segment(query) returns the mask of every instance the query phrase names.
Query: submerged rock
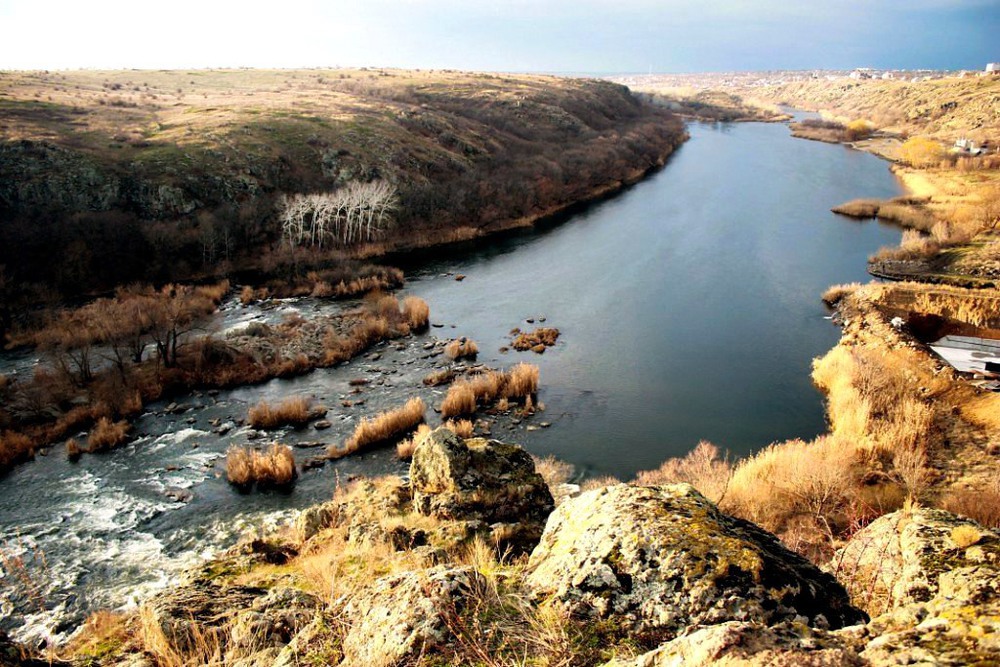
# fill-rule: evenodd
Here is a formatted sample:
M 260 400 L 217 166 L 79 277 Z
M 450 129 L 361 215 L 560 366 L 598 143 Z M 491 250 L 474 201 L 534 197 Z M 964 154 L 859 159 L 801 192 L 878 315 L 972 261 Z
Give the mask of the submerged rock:
M 671 637 L 680 635 L 692 627 L 738 621 L 768 625 L 784 621 L 794 621 L 822 628 L 837 628 L 864 621 L 866 615 L 849 604 L 847 593 L 835 579 L 780 544 L 776 537 L 748 522 L 725 515 L 688 484 L 651 487 L 615 485 L 566 500 L 554 512 L 536 549 L 531 554 L 526 585 L 539 598 L 550 599 L 579 615 L 613 619 L 630 632 L 646 636 Z
M 521 447 L 478 438 L 463 441 L 448 429 L 439 428 L 421 442 L 414 451 L 410 471 L 414 509 L 420 514 L 439 519 L 481 523 L 486 526 L 493 541 L 518 551 L 529 551 L 537 542 L 554 507 L 553 498 L 543 478 L 537 473 L 531 456 Z

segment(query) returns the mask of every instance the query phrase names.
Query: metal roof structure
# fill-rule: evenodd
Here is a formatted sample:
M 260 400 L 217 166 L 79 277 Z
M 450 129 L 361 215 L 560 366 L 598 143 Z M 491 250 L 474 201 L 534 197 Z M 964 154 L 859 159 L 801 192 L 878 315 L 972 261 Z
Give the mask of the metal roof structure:
M 1000 340 L 987 339 L 974 337 L 948 335 L 929 345 L 933 351 L 958 371 L 962 372 L 985 375 L 1000 375 Z

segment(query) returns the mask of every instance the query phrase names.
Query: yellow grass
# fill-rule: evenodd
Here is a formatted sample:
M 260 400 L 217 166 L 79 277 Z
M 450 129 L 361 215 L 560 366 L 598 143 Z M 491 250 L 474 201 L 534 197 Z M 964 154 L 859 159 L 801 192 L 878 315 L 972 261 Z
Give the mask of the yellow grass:
M 365 418 L 359 423 L 351 437 L 347 439 L 341 448 L 331 447 L 328 451 L 328 455 L 332 458 L 339 458 L 378 443 L 388 441 L 416 428 L 424 419 L 425 411 L 425 404 L 418 396 L 408 400 L 405 405 L 400 408 L 382 413 L 370 419 Z
M 444 427 L 453 432 L 459 437 L 464 439 L 472 437 L 474 430 L 474 425 L 472 421 L 463 419 L 461 420 L 448 420 L 443 423 Z
M 396 447 L 397 457 L 403 460 L 409 460 L 412 456 L 416 448 L 432 431 L 431 427 L 425 423 L 421 423 L 412 436 L 399 442 Z
M 536 471 L 541 475 L 550 489 L 555 489 L 561 485 L 567 483 L 572 477 L 575 467 L 571 464 L 560 460 L 551 455 L 543 457 L 532 456 Z
M 402 310 L 403 316 L 412 330 L 417 331 L 421 330 L 427 327 L 429 323 L 429 306 L 423 299 L 413 296 L 408 296 L 403 299 Z
M 457 360 L 463 358 L 475 358 L 479 350 L 477 344 L 470 339 L 464 337 L 450 341 L 445 347 L 445 355 L 452 360 Z
M 286 425 L 300 426 L 309 422 L 312 418 L 310 401 L 302 397 L 296 396 L 285 399 L 277 405 L 273 405 L 263 400 L 255 406 L 250 408 L 247 419 L 252 427 L 267 430 L 273 429 Z
M 126 440 L 130 426 L 127 421 L 114 422 L 110 419 L 106 417 L 102 417 L 98 421 L 88 436 L 88 451 L 93 452 L 103 451 L 114 447 L 120 444 Z
M 972 398 L 961 407 L 962 415 L 971 422 L 995 432 L 1000 431 L 1000 394 L 990 393 Z
M 441 413 L 446 418 L 474 413 L 479 405 L 490 405 L 496 400 L 524 399 L 527 408 L 533 394 L 537 392 L 539 381 L 539 368 L 531 364 L 519 363 L 507 372 L 490 371 L 458 380 L 452 384 L 441 405 Z
M 960 548 L 966 548 L 979 542 L 983 538 L 983 533 L 977 528 L 970 524 L 963 524 L 953 528 L 950 534 L 950 539 Z
M 272 487 L 287 487 L 298 477 L 292 448 L 274 442 L 267 450 L 263 451 L 233 445 L 227 450 L 226 463 L 227 480 L 239 488 L 247 489 L 255 483 L 262 489 Z
M 226 458 L 226 468 L 227 478 L 229 482 L 239 487 L 246 487 L 252 484 L 254 480 L 253 459 L 249 448 L 233 445 L 228 448 Z
M 854 293 L 857 289 L 861 287 L 860 283 L 856 283 L 839 284 L 831 286 L 825 290 L 821 297 L 823 302 L 831 306 L 835 305 L 845 297 Z
M 685 457 L 668 459 L 657 470 L 639 472 L 634 483 L 641 485 L 657 485 L 682 482 L 691 484 L 707 498 L 718 504 L 724 500 L 734 470 L 727 457 L 721 456 L 718 447 L 706 441 L 702 441 Z

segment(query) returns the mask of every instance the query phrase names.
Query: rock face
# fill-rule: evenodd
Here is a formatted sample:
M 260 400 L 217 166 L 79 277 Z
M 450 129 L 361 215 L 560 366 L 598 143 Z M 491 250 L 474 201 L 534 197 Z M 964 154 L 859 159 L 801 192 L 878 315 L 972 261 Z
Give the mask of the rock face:
M 856 600 L 867 605 L 873 613 L 883 612 L 867 626 L 862 657 L 876 664 L 1000 664 L 1000 534 L 968 520 L 940 510 L 920 510 L 908 513 L 898 512 L 881 517 L 856 534 L 832 561 L 838 575 L 852 591 Z
M 857 666 L 868 664 L 858 656 L 856 651 L 832 633 L 791 623 L 770 626 L 736 621 L 732 621 L 701 629 L 673 640 L 633 660 L 609 662 L 605 667 L 690 667 L 738 665 L 742 667 L 764 666 L 810 667 Z
M 750 523 L 724 515 L 688 484 L 653 487 L 614 485 L 566 501 L 552 514 L 538 547 L 531 553 L 527 586 L 538 598 L 550 598 L 581 615 L 611 618 L 635 634 L 672 638 L 694 626 L 740 621 L 769 625 L 788 619 L 820 627 L 838 628 L 865 620 L 864 613 L 850 606 L 846 592 L 835 579 L 782 546 L 775 537 Z
M 421 442 L 414 452 L 410 470 L 414 509 L 420 514 L 443 520 L 460 520 L 472 523 L 481 523 L 493 541 L 516 550 L 530 550 L 536 543 L 554 506 L 552 495 L 542 477 L 537 473 L 531 456 L 521 447 L 478 438 L 463 441 L 447 429 L 439 428 Z
M 447 617 L 461 609 L 463 598 L 481 577 L 471 568 L 434 567 L 423 571 L 404 573 L 381 578 L 370 588 L 358 595 L 345 607 L 343 616 L 353 620 L 343 642 L 344 659 L 341 666 L 363 665 L 377 667 L 399 664 L 404 658 L 432 648 L 444 642 L 450 635 L 447 625 Z

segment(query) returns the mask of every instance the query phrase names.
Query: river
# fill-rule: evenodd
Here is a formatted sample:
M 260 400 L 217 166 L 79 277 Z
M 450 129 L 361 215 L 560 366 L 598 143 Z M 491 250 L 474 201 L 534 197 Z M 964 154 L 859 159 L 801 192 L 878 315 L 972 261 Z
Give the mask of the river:
M 135 426 L 137 440 L 115 451 L 69 464 L 59 448 L 0 479 L 0 618 L 0 625 L 22 639 L 63 638 L 89 609 L 129 605 L 172 581 L 183 568 L 232 543 L 241 534 L 281 523 L 295 510 L 330 497 L 335 484 L 354 476 L 406 471 L 389 450 L 367 453 L 305 473 L 291 493 L 240 495 L 229 487 L 221 474 L 225 449 L 254 435 L 236 424 L 225 436 L 212 432 L 216 423 L 237 422 L 255 402 L 295 393 L 312 396 L 331 407 L 329 431 L 285 431 L 276 437 L 296 445 L 300 460 L 314 452 L 304 444 L 346 438 L 359 418 L 418 393 L 433 405 L 443 392 L 423 387 L 419 380 L 443 361 L 424 352 L 427 340 L 465 334 L 479 343 L 481 362 L 504 367 L 522 360 L 540 365 L 545 412 L 520 424 L 496 424 L 492 436 L 524 444 L 533 454 L 553 454 L 576 465 L 579 474 L 630 477 L 707 439 L 740 456 L 784 438 L 810 438 L 825 430 L 822 397 L 810 384 L 810 361 L 836 344 L 839 334 L 818 296 L 830 284 L 866 280 L 866 257 L 879 247 L 899 243 L 900 230 L 873 222 L 860 223 L 833 215 L 829 207 L 855 197 L 891 197 L 902 191 L 881 160 L 843 147 L 792 139 L 783 124 L 690 125 L 691 137 L 659 172 L 618 194 L 555 223 L 430 257 L 410 265 L 406 290 L 427 299 L 435 327 L 426 334 L 379 347 L 375 356 L 299 378 L 177 400 L 180 406 L 152 405 Z M 344 307 L 305 299 L 281 303 L 267 313 L 230 302 L 216 320 L 222 329 L 296 310 L 305 315 Z M 541 319 L 563 332 L 556 346 L 544 354 L 501 352 L 513 327 L 538 327 Z M 361 376 L 373 381 L 361 394 L 351 394 L 350 380 Z M 341 401 L 360 399 L 364 406 L 342 407 Z M 7 363 L 25 365 L 24 356 Z

